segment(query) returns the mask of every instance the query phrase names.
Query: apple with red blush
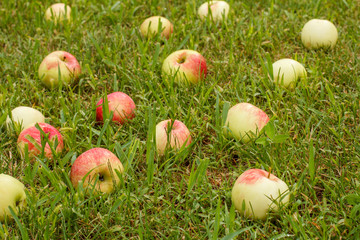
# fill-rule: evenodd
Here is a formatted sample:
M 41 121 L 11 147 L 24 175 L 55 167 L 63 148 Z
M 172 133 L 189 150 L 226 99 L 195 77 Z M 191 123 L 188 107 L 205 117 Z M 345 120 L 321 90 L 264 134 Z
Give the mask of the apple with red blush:
M 163 17 L 159 16 L 153 16 L 144 20 L 140 27 L 140 31 L 143 37 L 152 37 L 156 35 L 159 31 L 160 29 L 161 35 L 161 36 L 166 38 L 168 40 L 173 31 L 173 24 L 167 19 Z

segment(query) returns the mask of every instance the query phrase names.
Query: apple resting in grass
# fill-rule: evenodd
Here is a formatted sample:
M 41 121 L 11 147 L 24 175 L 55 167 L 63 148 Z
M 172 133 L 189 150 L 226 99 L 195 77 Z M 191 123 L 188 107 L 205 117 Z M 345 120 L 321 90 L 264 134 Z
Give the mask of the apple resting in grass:
M 306 48 L 311 49 L 316 49 L 321 48 L 330 49 L 334 48 L 335 45 L 338 38 L 338 33 L 336 28 L 334 24 L 327 20 L 316 19 L 312 19 L 305 24 L 302 30 L 301 34 L 301 38 L 302 42 Z
M 65 20 L 70 21 L 71 15 L 71 10 L 70 6 L 66 5 L 63 3 L 57 3 L 52 5 L 46 10 L 45 15 L 45 19 L 54 21 L 55 23 L 64 21 Z
M 198 10 L 198 14 L 202 20 L 207 19 L 205 18 L 209 15 L 210 11 L 211 13 L 210 19 L 216 22 L 219 21 L 226 20 L 228 15 L 229 9 L 230 7 L 228 3 L 224 1 L 208 1 L 210 2 L 206 2 L 201 5 Z
M 157 151 L 159 155 L 163 155 L 167 149 L 180 149 L 183 145 L 187 146 L 191 144 L 192 139 L 189 131 L 185 124 L 177 120 L 173 121 L 169 119 L 160 122 L 156 126 L 156 143 Z
M 42 113 L 39 111 L 33 108 L 24 106 L 20 106 L 15 108 L 11 111 L 11 117 L 9 116 L 7 117 L 6 122 L 7 129 L 10 130 L 12 129 L 12 126 L 14 126 L 15 130 L 20 132 L 25 129 L 29 127 L 33 126 L 37 123 L 44 123 L 45 119 Z
M 190 83 L 194 84 L 206 78 L 207 71 L 206 60 L 201 54 L 195 51 L 191 50 L 180 50 L 174 52 L 167 57 L 164 61 L 162 67 L 162 71 L 163 75 L 167 80 L 174 79 L 174 82 L 178 84 L 186 84 Z
M 173 31 L 173 24 L 167 19 L 163 17 L 159 16 L 153 16 L 148 18 L 141 24 L 140 29 L 141 34 L 145 37 L 152 37 L 156 35 L 159 31 L 160 30 L 161 32 L 161 36 L 165 37 L 168 40 Z M 161 25 L 161 26 L 158 25 L 162 24 Z
M 224 135 L 234 137 L 235 139 L 243 141 L 244 143 L 249 142 L 253 138 L 258 136 L 262 128 L 266 125 L 269 120 L 269 118 L 265 112 L 253 105 L 249 103 L 238 103 L 229 109 L 226 120 L 224 130 Z
M 71 168 L 70 178 L 72 183 L 75 188 L 77 188 L 81 180 L 85 190 L 88 187 L 94 188 L 97 192 L 98 191 L 105 193 L 109 193 L 113 191 L 115 186 L 120 184 L 119 177 L 117 173 L 123 173 L 124 169 L 122 164 L 115 154 L 108 150 L 103 148 L 93 148 L 83 153 L 76 159 Z
M 79 76 L 81 72 L 81 68 L 76 58 L 71 54 L 67 52 L 63 51 L 55 51 L 46 56 L 40 65 L 38 70 L 39 78 L 44 84 L 47 87 L 51 89 L 60 85 L 60 81 L 65 85 L 71 85 Z
M 4 221 L 6 217 L 8 219 L 12 217 L 9 207 L 11 207 L 15 213 L 16 214 L 17 214 L 19 209 L 23 208 L 26 204 L 26 195 L 24 190 L 25 188 L 23 184 L 20 181 L 13 177 L 9 175 L 5 174 L 0 174 L 0 222 Z
M 113 112 L 113 116 L 112 121 L 121 124 L 125 123 L 126 121 L 134 118 L 135 116 L 136 105 L 135 104 L 131 97 L 130 97 L 126 94 L 122 92 L 115 92 L 108 95 L 107 94 L 108 108 L 109 112 L 108 113 L 110 116 L 110 112 Z M 104 118 L 103 114 L 104 112 L 103 108 L 104 104 L 104 100 L 100 99 L 97 104 L 96 113 L 96 120 L 99 122 L 103 122 Z
M 53 154 L 51 148 L 57 153 L 60 153 L 63 149 L 64 145 L 63 144 L 63 138 L 59 131 L 55 128 L 49 124 L 45 123 L 38 123 L 38 127 L 36 125 L 28 128 L 22 131 L 19 136 L 17 141 L 18 149 L 22 158 L 24 159 L 27 151 L 30 159 L 40 156 L 44 151 L 44 156 L 49 159 L 53 159 Z M 44 133 L 40 132 L 39 127 Z
M 307 73 L 303 65 L 296 61 L 292 59 L 290 59 L 284 58 L 286 59 L 281 59 L 273 63 L 273 78 L 275 82 L 276 83 L 285 87 L 290 88 L 290 89 L 295 87 L 297 80 L 301 78 L 305 78 L 307 75 Z

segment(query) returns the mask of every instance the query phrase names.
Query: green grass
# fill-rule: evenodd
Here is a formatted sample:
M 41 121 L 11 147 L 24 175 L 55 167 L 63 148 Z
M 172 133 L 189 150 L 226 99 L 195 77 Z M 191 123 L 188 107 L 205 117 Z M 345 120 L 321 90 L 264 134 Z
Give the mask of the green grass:
M 228 20 L 218 24 L 201 21 L 195 13 L 202 1 L 148 1 L 131 0 L 99 2 L 94 0 L 68 1 L 72 8 L 73 23 L 66 25 L 55 25 L 44 21 L 43 14 L 52 1 L 22 1 L 10 0 L 0 2 L 0 87 L 2 96 L 0 125 L 0 172 L 14 176 L 27 186 L 27 207 L 14 220 L 0 223 L 0 239 L 223 239 L 345 239 L 360 239 L 360 143 L 360 93 L 359 0 L 291 1 L 230 1 L 231 9 Z M 288 184 L 291 191 L 290 205 L 276 214 L 271 214 L 265 222 L 242 218 L 231 203 L 231 189 L 236 178 L 248 168 L 271 168 L 272 172 Z M 17 133 L 7 131 L 5 127 L 6 114 L 19 105 L 31 106 L 41 111 L 46 117 L 46 121 L 60 130 L 64 138 L 65 150 L 53 160 L 40 159 L 34 163 L 21 159 L 16 147 Z M 72 162 L 83 152 L 97 146 L 107 148 L 116 154 L 125 166 L 124 180 L 114 193 L 102 196 L 86 195 L 72 187 L 69 177 Z M 226 109 L 239 102 L 249 102 L 263 109 L 271 118 L 263 139 L 245 144 L 224 138 L 222 134 L 222 125 Z M 208 75 L 205 82 L 192 87 L 174 86 L 163 81 L 161 75 L 161 63 L 171 52 L 185 48 L 197 50 L 207 59 Z M 39 80 L 37 70 L 43 58 L 54 50 L 64 50 L 76 56 L 82 67 L 82 74 L 77 84 L 69 88 L 46 90 Z M 153 141 L 155 123 L 168 118 L 179 119 L 186 124 L 192 133 L 194 141 L 190 148 L 177 153 L 171 152 L 161 158 L 156 156 Z M 122 91 L 132 97 L 137 106 L 136 116 L 132 122 L 121 126 L 111 123 L 103 126 L 95 124 L 95 103 L 106 94 L 115 91 Z M 299 38 L 302 25 L 313 17 L 331 20 L 338 27 L 339 37 L 335 50 L 306 51 Z M 308 72 L 307 80 L 299 83 L 295 90 L 285 90 L 274 85 L 267 77 L 266 66 L 281 58 L 293 58 L 302 63 Z M 138 29 L 143 20 L 152 15 L 162 15 L 174 23 L 174 33 L 168 41 L 142 39 Z

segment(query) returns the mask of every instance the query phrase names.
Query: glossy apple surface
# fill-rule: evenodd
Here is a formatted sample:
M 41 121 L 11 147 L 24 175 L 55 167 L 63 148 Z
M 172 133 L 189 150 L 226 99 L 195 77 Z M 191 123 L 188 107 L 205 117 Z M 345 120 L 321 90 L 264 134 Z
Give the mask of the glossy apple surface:
M 273 75 L 275 83 L 276 83 L 283 86 L 287 88 L 294 88 L 299 78 L 303 78 L 307 76 L 307 74 L 306 70 L 303 65 L 296 61 L 292 59 L 286 59 L 281 59 L 273 63 Z
M 130 97 L 126 94 L 122 92 L 115 92 L 108 95 L 107 96 L 109 114 L 110 116 L 110 112 L 113 112 L 113 116 L 112 121 L 120 124 L 124 124 L 127 120 L 133 119 L 135 116 L 136 105 L 135 104 L 131 97 Z M 97 104 L 96 113 L 96 119 L 99 123 L 104 121 L 103 112 L 103 106 L 104 100 L 100 99 Z
M 228 3 L 224 1 L 211 1 L 203 3 L 198 10 L 198 14 L 202 20 L 206 19 L 209 14 L 211 13 L 210 19 L 216 22 L 219 21 L 226 20 L 229 12 L 230 7 Z
M 265 112 L 253 105 L 249 103 L 238 103 L 229 109 L 226 120 L 224 129 L 224 133 L 226 136 L 233 137 L 244 142 L 244 143 L 249 142 L 253 138 L 257 137 L 262 128 L 266 125 L 269 120 L 269 118 Z
M 77 187 L 82 180 L 84 189 L 91 187 L 98 191 L 105 193 L 109 193 L 113 191 L 115 186 L 119 184 L 120 182 L 117 172 L 122 173 L 124 169 L 122 164 L 115 154 L 108 150 L 103 148 L 93 148 L 83 153 L 76 159 L 71 168 L 70 178 L 72 183 L 75 188 L 79 188 Z
M 163 155 L 167 148 L 176 149 L 180 149 L 183 145 L 188 146 L 192 140 L 190 132 L 186 126 L 183 122 L 177 120 L 173 121 L 169 119 L 160 122 L 156 126 L 156 141 L 157 151 L 159 155 Z
M 63 3 L 57 3 L 52 5 L 46 10 L 45 15 L 45 19 L 47 20 L 51 20 L 55 22 L 61 22 L 65 20 L 70 21 L 71 19 L 71 10 L 70 6 L 66 5 Z
M 338 38 L 338 32 L 334 24 L 327 20 L 317 19 L 312 19 L 305 24 L 301 32 L 301 38 L 302 42 L 306 48 L 311 49 L 316 49 L 321 48 L 330 49 L 334 48 Z
M 43 123 L 45 122 L 45 118 L 43 114 L 39 111 L 33 108 L 25 106 L 21 106 L 14 108 L 11 112 L 11 117 L 7 115 L 6 124 L 8 131 L 12 130 L 13 125 L 14 126 L 15 130 L 20 132 L 25 129 L 29 127 L 33 126 L 37 123 Z
M 59 86 L 60 81 L 65 85 L 71 85 L 79 76 L 81 72 L 81 68 L 76 58 L 71 54 L 67 52 L 63 51 L 55 51 L 46 56 L 40 65 L 38 70 L 39 78 L 43 83 L 47 87 L 51 89 Z
M 8 218 L 12 216 L 10 212 L 9 207 L 11 207 L 17 215 L 19 209 L 23 208 L 26 204 L 26 200 L 25 187 L 20 181 L 13 177 L 9 175 L 5 174 L 0 174 L 0 222 L 4 221 L 6 217 L 7 218 Z
M 279 210 L 278 206 L 287 204 L 289 200 L 289 189 L 286 183 L 281 180 L 274 175 L 260 169 L 249 169 L 239 176 L 234 185 L 232 191 L 232 201 L 238 211 L 244 216 L 254 219 L 259 219 L 263 220 L 266 219 L 268 212 L 271 211 L 275 212 Z
M 53 154 L 51 150 L 52 146 L 56 153 L 60 153 L 63 149 L 64 145 L 63 144 L 63 138 L 57 129 L 49 124 L 45 123 L 38 123 L 39 126 L 45 134 L 42 134 L 39 129 L 35 126 L 30 127 L 22 131 L 19 136 L 17 141 L 18 149 L 22 158 L 24 158 L 27 150 L 30 160 L 42 154 L 42 151 L 44 151 L 44 156 L 49 159 L 53 159 Z M 45 140 L 47 140 L 46 145 Z
M 167 57 L 164 61 L 162 67 L 162 71 L 163 75 L 167 80 L 173 78 L 175 83 L 182 84 L 190 84 L 188 83 L 194 84 L 200 81 L 205 79 L 207 72 L 207 67 L 205 58 L 199 53 L 195 51 L 191 50 L 180 50 L 174 52 Z
M 158 33 L 159 31 L 159 26 L 161 23 L 161 29 L 160 27 L 161 32 L 161 36 L 167 38 L 168 40 L 173 31 L 173 24 L 167 19 L 163 17 L 159 16 L 153 16 L 144 20 L 140 27 L 140 31 L 143 37 L 152 37 Z

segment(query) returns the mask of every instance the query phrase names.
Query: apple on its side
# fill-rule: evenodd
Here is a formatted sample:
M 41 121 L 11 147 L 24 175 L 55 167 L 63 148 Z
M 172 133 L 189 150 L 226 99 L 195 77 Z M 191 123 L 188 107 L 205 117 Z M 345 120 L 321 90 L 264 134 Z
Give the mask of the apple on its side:
M 108 95 L 107 96 L 109 115 L 111 111 L 112 113 L 113 111 L 113 116 L 112 121 L 121 124 L 125 123 L 126 121 L 134 118 L 135 116 L 136 105 L 135 104 L 131 97 L 130 97 L 126 94 L 122 92 L 115 92 Z M 100 122 L 104 122 L 103 109 L 103 105 L 104 101 L 105 100 L 101 99 L 97 102 L 96 115 L 96 121 Z
M 97 191 L 105 193 L 111 193 L 114 189 L 114 185 L 120 184 L 120 180 L 117 172 L 122 173 L 124 169 L 122 164 L 115 154 L 108 150 L 103 148 L 93 148 L 81 154 L 74 162 L 71 168 L 70 178 L 74 188 L 78 187 L 80 181 L 83 181 L 83 185 L 84 189 L 89 187 L 93 187 Z
M 162 67 L 162 71 L 163 75 L 166 79 L 170 78 L 174 78 L 174 82 L 181 84 L 189 84 L 189 83 L 193 84 L 197 83 L 202 80 L 205 79 L 207 72 L 206 60 L 201 54 L 195 51 L 191 50 L 178 50 L 169 55 L 164 61 Z
M 281 59 L 272 64 L 273 70 L 273 78 L 275 82 L 276 83 L 285 87 L 290 88 L 290 89 L 295 87 L 296 83 L 299 78 L 304 78 L 308 75 L 307 74 L 306 70 L 303 65 L 296 61 L 292 59 L 284 58 L 286 59 Z
M 8 219 L 12 216 L 10 212 L 9 208 L 10 206 L 17 215 L 18 211 L 18 210 L 23 208 L 26 204 L 26 195 L 24 190 L 25 188 L 23 184 L 20 181 L 13 177 L 9 175 L 5 174 L 0 174 L 0 222 L 4 221 L 6 217 Z
M 46 56 L 40 65 L 38 70 L 39 78 L 44 84 L 47 87 L 51 89 L 57 87 L 61 81 L 63 84 L 68 85 L 72 84 L 79 76 L 81 72 L 81 68 L 76 58 L 71 54 L 67 52 L 63 51 L 55 51 Z
M 230 7 L 228 3 L 224 1 L 208 1 L 210 2 L 206 2 L 201 5 L 198 10 L 198 14 L 202 20 L 206 19 L 206 18 L 209 14 L 209 9 L 211 13 L 210 17 L 213 21 L 217 22 L 219 21 L 226 20 L 229 12 Z
M 274 175 L 266 171 L 259 169 L 249 169 L 239 176 L 233 187 L 231 197 L 236 209 L 244 216 L 254 219 L 258 219 L 265 220 L 269 211 L 273 211 L 275 212 L 279 210 L 279 204 L 286 205 L 289 201 L 289 189 L 285 182 L 281 180 Z
M 185 124 L 180 121 L 176 120 L 174 122 L 170 119 L 159 122 L 156 126 L 156 143 L 157 151 L 159 155 L 164 155 L 167 148 L 176 149 L 180 149 L 183 145 L 188 146 L 192 140 L 191 135 L 188 129 Z
M 8 131 L 12 130 L 13 125 L 15 129 L 18 133 L 27 128 L 33 126 L 37 123 L 43 123 L 45 122 L 45 118 L 41 112 L 33 108 L 24 106 L 20 106 L 15 108 L 11 111 L 11 117 L 7 115 L 6 123 L 7 129 Z
M 152 37 L 158 33 L 160 25 L 161 23 L 161 36 L 165 37 L 168 40 L 173 31 L 173 24 L 167 19 L 163 17 L 159 16 L 153 16 L 144 20 L 140 27 L 140 31 L 143 37 Z
M 334 48 L 335 45 L 338 38 L 338 33 L 336 28 L 334 24 L 327 20 L 316 19 L 312 19 L 305 24 L 301 32 L 301 38 L 302 42 L 306 48 L 311 49 L 316 49 L 321 48 L 330 49 Z
M 57 3 L 52 5 L 46 10 L 45 15 L 45 19 L 54 21 L 55 23 L 64 21 L 65 20 L 70 21 L 71 17 L 71 10 L 70 6 L 66 5 L 63 3 Z
M 269 120 L 269 118 L 265 112 L 253 105 L 249 103 L 238 103 L 229 109 L 226 120 L 225 124 L 224 131 L 225 136 L 233 137 L 245 143 L 250 141 L 252 138 L 257 137 L 259 133 Z
M 53 159 L 53 154 L 51 148 L 52 146 L 56 153 L 60 153 L 63 149 L 64 145 L 63 144 L 63 138 L 59 131 L 55 128 L 49 124 L 45 123 L 37 123 L 41 130 L 45 133 L 45 135 L 41 133 L 37 126 L 33 126 L 26 129 L 21 132 L 18 138 L 17 143 L 18 149 L 23 160 L 27 151 L 28 152 L 30 160 L 40 155 L 44 150 L 44 156 L 49 159 Z M 47 138 L 45 145 L 44 144 L 44 138 Z M 54 147 L 57 143 L 56 148 Z M 49 143 L 52 145 L 50 147 Z

